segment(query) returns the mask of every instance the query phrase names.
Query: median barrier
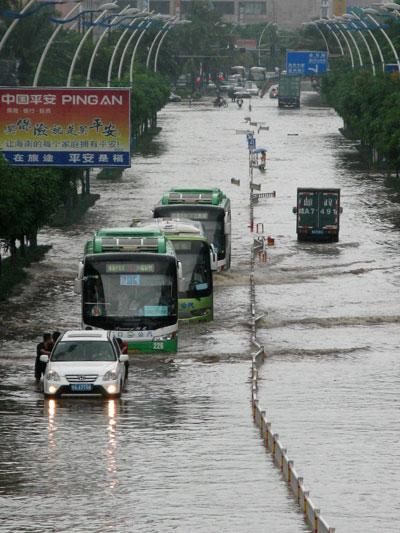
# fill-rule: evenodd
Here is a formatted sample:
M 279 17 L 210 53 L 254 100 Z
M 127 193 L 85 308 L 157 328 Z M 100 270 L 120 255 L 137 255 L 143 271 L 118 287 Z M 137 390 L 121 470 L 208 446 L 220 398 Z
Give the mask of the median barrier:
M 251 250 L 250 261 L 250 285 L 251 343 L 255 350 L 252 354 L 251 379 L 252 409 L 254 423 L 260 428 L 260 434 L 267 451 L 271 453 L 275 466 L 280 469 L 283 477 L 294 497 L 313 533 L 335 533 L 335 528 L 329 526 L 311 499 L 309 490 L 305 488 L 303 480 L 294 467 L 294 461 L 289 458 L 287 451 L 279 440 L 279 434 L 273 433 L 271 422 L 267 420 L 266 411 L 260 408 L 258 394 L 258 367 L 264 362 L 265 356 L 264 348 L 257 340 L 256 325 L 261 316 L 256 317 L 256 288 L 254 274 L 255 256 L 262 244 L 258 240 L 254 240 Z M 250 193 L 250 223 L 251 233 L 254 229 L 254 213 L 253 209 L 255 201 L 254 195 Z

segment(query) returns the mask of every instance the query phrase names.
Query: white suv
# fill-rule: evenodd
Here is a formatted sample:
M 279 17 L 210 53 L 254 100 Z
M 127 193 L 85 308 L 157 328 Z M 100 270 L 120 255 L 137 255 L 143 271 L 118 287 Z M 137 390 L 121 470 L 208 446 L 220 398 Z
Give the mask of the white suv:
M 126 370 L 124 366 L 128 364 L 129 356 L 121 353 L 118 343 L 110 331 L 100 330 L 71 330 L 63 333 L 59 338 L 50 356 L 41 355 L 40 360 L 47 363 L 44 379 L 44 397 L 54 397 L 78 395 L 99 395 L 107 397 L 120 397 L 124 386 Z

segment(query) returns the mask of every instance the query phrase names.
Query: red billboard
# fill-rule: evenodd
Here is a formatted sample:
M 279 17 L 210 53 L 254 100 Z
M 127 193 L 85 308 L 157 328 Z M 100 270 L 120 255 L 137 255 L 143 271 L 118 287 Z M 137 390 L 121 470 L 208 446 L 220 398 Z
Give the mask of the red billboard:
M 122 167 L 130 167 L 130 88 L 62 88 L 0 87 L 0 149 L 11 165 L 24 166 Z

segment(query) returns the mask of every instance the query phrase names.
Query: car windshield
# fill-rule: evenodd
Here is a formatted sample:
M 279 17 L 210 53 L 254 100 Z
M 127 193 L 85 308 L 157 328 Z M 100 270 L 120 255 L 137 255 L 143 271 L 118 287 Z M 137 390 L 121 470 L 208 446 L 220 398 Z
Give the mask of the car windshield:
M 51 362 L 66 362 L 89 361 L 113 361 L 117 359 L 109 342 L 103 341 L 68 341 L 62 342 L 62 341 L 57 344 L 51 358 Z

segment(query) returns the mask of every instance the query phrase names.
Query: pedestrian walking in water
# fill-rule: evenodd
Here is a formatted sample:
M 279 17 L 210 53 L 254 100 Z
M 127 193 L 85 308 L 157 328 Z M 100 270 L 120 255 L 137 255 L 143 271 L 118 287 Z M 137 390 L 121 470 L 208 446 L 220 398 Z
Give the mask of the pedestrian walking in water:
M 50 355 L 51 352 L 52 336 L 50 333 L 45 333 L 43 336 L 43 341 L 37 345 L 36 350 L 35 372 L 35 376 L 36 382 L 40 381 L 42 374 L 44 375 L 46 368 L 46 363 L 40 362 L 40 355 Z

